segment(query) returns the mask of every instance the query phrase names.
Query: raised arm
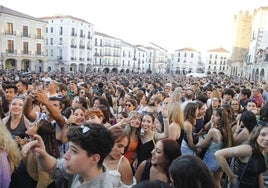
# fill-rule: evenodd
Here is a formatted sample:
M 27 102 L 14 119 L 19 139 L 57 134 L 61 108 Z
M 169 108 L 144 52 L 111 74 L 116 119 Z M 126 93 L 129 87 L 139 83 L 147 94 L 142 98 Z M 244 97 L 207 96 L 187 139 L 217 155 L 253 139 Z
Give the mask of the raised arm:
M 32 91 L 26 98 L 26 100 L 23 107 L 23 112 L 27 119 L 29 119 L 31 121 L 35 121 L 37 119 L 37 115 L 33 110 L 33 100 L 35 96 L 33 95 L 35 95 Z
M 36 155 L 38 163 L 39 163 L 41 168 L 45 171 L 51 174 L 53 173 L 56 166 L 56 159 L 52 156 L 47 153 L 45 147 L 44 143 L 42 139 L 39 135 L 34 135 L 35 140 L 31 141 L 23 146 L 22 149 L 22 153 L 25 157 L 30 150 Z

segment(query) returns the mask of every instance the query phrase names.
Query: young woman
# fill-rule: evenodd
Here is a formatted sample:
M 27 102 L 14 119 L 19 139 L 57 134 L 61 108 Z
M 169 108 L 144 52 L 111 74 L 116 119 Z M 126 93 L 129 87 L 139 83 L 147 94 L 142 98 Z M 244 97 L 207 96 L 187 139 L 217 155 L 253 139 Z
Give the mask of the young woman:
M 184 133 L 183 126 L 183 111 L 181 106 L 179 102 L 172 102 L 168 104 L 168 113 L 169 119 L 170 125 L 169 123 L 168 138 L 169 138 L 177 141 L 180 146 L 183 138 Z
M 23 146 L 22 154 L 24 155 L 23 162 L 25 165 L 30 176 L 34 181 L 31 185 L 27 185 L 28 188 L 32 187 L 33 188 L 37 188 L 48 187 L 50 188 L 55 187 L 55 183 L 50 174 L 49 174 L 41 169 L 36 159 L 36 158 L 32 152 L 25 153 L 25 147 L 26 149 L 28 144 L 25 144 L 25 146 Z M 31 137 L 35 134 L 39 134 L 42 138 L 45 144 L 46 150 L 49 154 L 56 158 L 60 157 L 59 149 L 57 145 L 56 140 L 55 127 L 51 125 L 48 121 L 44 120 L 40 120 L 38 123 L 34 123 L 33 125 L 28 127 L 26 133 L 28 135 Z
M 172 184 L 174 188 L 191 188 L 189 187 L 196 188 L 215 188 L 216 186 L 210 173 L 207 167 L 201 159 L 196 156 L 193 156 L 187 155 L 185 156 L 181 156 L 174 160 L 171 164 L 169 168 L 169 172 L 171 177 Z
M 141 162 L 150 158 L 151 158 L 151 152 L 153 149 L 156 142 L 155 137 L 154 138 L 155 133 L 152 128 L 153 128 L 154 119 L 155 119 L 154 115 L 151 113 L 145 113 L 142 118 L 141 125 L 141 130 L 139 134 L 138 140 L 137 157 L 137 166 L 139 166 Z
M 176 141 L 171 139 L 166 138 L 160 140 L 156 143 L 154 148 L 151 152 L 152 156 L 151 160 L 149 159 L 142 162 L 138 168 L 135 174 L 135 175 L 137 182 L 141 182 L 147 180 L 151 180 L 149 181 L 155 180 L 157 179 L 169 184 L 171 182 L 169 174 L 168 169 L 172 161 L 176 159 L 179 155 L 179 145 Z
M 111 177 L 114 188 L 119 187 L 125 188 L 127 187 L 131 187 L 134 183 L 135 185 L 135 178 L 133 181 L 133 174 L 132 169 L 129 162 L 127 158 L 125 158 L 123 154 L 124 154 L 125 149 L 128 145 L 128 137 L 124 129 L 119 126 L 114 126 L 110 128 L 110 130 L 113 134 L 114 135 L 115 143 L 111 151 L 104 161 L 104 165 L 106 166 L 109 171 L 110 177 Z
M 6 125 L 7 128 L 11 134 L 16 140 L 19 144 L 22 144 L 24 138 L 28 136 L 24 132 L 28 129 L 25 127 L 29 126 L 29 121 L 23 114 L 23 108 L 24 102 L 23 98 L 19 97 L 14 97 L 11 102 L 10 106 L 9 107 L 10 115 L 5 117 L 3 120 L 3 124 Z
M 252 112 L 247 110 L 243 112 L 240 118 L 237 122 L 236 126 L 233 127 L 233 137 L 234 145 L 239 145 L 243 143 L 248 140 L 249 137 L 254 128 L 257 126 L 257 122 L 255 114 Z
M 125 126 L 125 123 L 122 124 L 123 121 L 122 121 L 118 123 L 123 125 L 125 128 L 125 130 L 127 134 L 129 139 L 129 143 L 127 147 L 125 152 L 125 156 L 129 161 L 132 167 L 133 171 L 133 173 L 136 169 L 136 165 L 134 168 L 133 164 L 136 158 L 137 158 L 137 154 L 136 153 L 138 145 L 138 141 L 139 133 L 141 129 L 141 115 L 140 113 L 136 111 L 133 111 L 129 113 L 127 120 L 127 125 Z
M 203 160 L 206 165 L 211 173 L 213 174 L 213 177 L 219 188 L 220 186 L 220 182 L 222 174 L 222 172 L 218 163 L 214 155 L 215 152 L 220 149 L 233 146 L 232 145 L 232 133 L 231 128 L 230 128 L 228 119 L 227 112 L 221 108 L 219 108 L 214 111 L 212 118 L 212 121 L 213 127 L 209 129 L 208 133 L 207 134 L 204 139 L 199 142 L 196 146 L 198 149 L 199 147 L 201 151 L 203 147 L 207 149 L 204 155 Z
M 196 126 L 195 128 L 196 122 L 196 120 L 198 112 L 198 108 L 196 104 L 192 102 L 190 102 L 185 106 L 184 111 L 184 122 L 183 126 L 184 130 L 184 137 L 182 141 L 181 148 L 181 154 L 184 155 L 196 155 L 196 149 L 195 144 L 197 144 L 198 140 L 198 134 L 196 131 Z
M 5 125 L 3 125 L 1 121 L 0 124 L 0 187 L 3 188 L 8 188 L 11 180 L 11 176 L 12 172 L 16 169 L 14 168 L 19 165 L 21 157 L 20 152 L 20 151 L 17 144 L 12 137 L 10 133 L 7 129 Z
M 263 173 L 266 169 L 266 165 L 265 161 L 264 152 L 268 147 L 268 126 L 257 126 L 253 131 L 247 143 L 237 146 L 223 149 L 219 150 L 215 153 L 215 156 L 222 169 L 227 175 L 230 183 L 233 184 L 239 184 L 238 186 L 241 188 L 257 188 L 264 187 Z M 228 162 L 228 158 L 233 158 L 233 167 L 231 168 Z
M 234 112 L 235 118 L 240 115 L 241 115 L 243 110 L 242 109 L 241 105 L 240 104 L 240 100 L 238 99 L 232 99 L 230 103 L 231 106 Z

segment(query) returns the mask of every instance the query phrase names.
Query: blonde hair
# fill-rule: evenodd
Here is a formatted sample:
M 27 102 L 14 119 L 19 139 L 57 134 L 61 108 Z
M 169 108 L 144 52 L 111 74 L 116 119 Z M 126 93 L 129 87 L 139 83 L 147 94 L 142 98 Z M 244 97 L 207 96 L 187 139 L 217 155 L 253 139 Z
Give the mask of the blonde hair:
M 173 123 L 179 124 L 180 128 L 183 129 L 184 116 L 183 111 L 183 110 L 180 103 L 178 102 L 173 102 L 169 103 L 167 107 L 168 107 L 168 114 L 170 122 L 169 123 L 175 122 Z
M 128 114 L 128 118 L 132 118 L 135 117 L 140 118 L 141 121 L 142 117 L 142 114 L 137 111 L 132 111 Z M 130 123 L 128 123 L 125 128 L 126 133 L 129 135 L 130 135 L 132 128 L 130 125 Z M 141 128 L 136 129 L 138 130 Z
M 1 120 L 0 121 L 0 151 L 2 151 L 6 152 L 8 159 L 9 164 L 12 170 L 12 173 L 15 168 L 15 167 L 19 165 L 21 158 L 21 153 L 18 147 L 18 145 L 14 139 L 13 139 L 11 134 Z

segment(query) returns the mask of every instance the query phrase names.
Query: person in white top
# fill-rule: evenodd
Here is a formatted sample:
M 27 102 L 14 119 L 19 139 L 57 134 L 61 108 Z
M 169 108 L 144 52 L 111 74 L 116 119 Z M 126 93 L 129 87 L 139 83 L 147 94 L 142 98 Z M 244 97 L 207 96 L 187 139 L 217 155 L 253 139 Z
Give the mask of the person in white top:
M 42 77 L 42 81 L 45 83 L 47 83 L 51 81 L 52 80 L 49 76 L 48 72 L 45 72 L 44 75 L 44 77 Z
M 113 126 L 109 129 L 113 134 L 115 141 L 115 143 L 112 149 L 112 150 L 105 159 L 104 162 L 105 167 L 107 168 L 114 188 L 121 188 L 132 187 L 132 185 L 136 183 L 135 178 L 134 180 L 132 169 L 129 162 L 127 158 L 123 155 L 126 147 L 128 146 L 128 142 L 129 142 L 127 134 L 122 127 L 118 126 Z

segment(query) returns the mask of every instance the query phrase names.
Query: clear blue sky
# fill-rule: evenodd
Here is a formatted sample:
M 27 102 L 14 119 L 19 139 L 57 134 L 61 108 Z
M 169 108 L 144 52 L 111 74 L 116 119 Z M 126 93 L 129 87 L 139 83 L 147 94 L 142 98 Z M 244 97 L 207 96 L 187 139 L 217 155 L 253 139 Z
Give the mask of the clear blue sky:
M 247 10 L 251 11 L 262 6 L 268 6 L 268 0 L 77 0 L 73 1 L 67 0 L 4 0 L 1 5 L 35 17 L 50 16 L 57 14 L 71 15 L 86 20 L 95 25 L 95 31 L 102 32 L 120 38 L 130 43 L 134 44 L 146 42 L 153 42 L 166 49 L 170 52 L 185 47 L 191 47 L 199 51 L 203 51 L 215 48 L 222 47 L 228 49 L 232 48 L 230 40 L 232 33 L 233 16 L 241 10 Z

